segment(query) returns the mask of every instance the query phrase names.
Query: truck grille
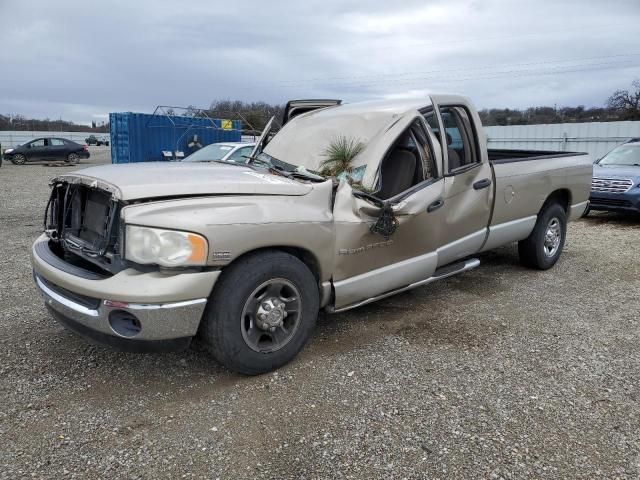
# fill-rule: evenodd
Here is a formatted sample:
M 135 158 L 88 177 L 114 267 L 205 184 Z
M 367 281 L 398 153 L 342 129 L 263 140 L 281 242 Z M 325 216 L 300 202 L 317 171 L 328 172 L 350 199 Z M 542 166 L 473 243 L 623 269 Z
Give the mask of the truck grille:
M 614 193 L 626 193 L 633 185 L 633 181 L 630 179 L 606 178 L 594 177 L 592 180 L 592 185 L 591 190 L 595 192 Z

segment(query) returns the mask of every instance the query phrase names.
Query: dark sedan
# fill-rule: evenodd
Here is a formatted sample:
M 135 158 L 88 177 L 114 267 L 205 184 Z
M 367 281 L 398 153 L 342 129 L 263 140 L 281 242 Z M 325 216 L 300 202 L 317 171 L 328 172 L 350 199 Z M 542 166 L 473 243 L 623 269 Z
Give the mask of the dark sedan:
M 597 210 L 640 213 L 640 139 L 635 139 L 615 148 L 594 165 L 592 185 L 590 199 L 590 210 Z
M 90 154 L 86 145 L 81 145 L 70 140 L 62 138 L 38 138 L 21 145 L 13 148 L 9 148 L 4 151 L 4 159 L 8 160 L 17 165 L 21 165 L 33 161 L 64 161 L 68 163 L 78 163 L 81 158 L 89 158 Z

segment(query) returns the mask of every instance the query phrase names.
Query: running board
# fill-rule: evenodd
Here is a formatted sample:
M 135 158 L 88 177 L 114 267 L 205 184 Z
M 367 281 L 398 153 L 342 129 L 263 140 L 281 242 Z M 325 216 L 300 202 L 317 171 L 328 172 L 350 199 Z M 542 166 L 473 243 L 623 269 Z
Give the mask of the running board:
M 451 264 L 437 269 L 431 277 L 411 284 L 407 286 L 372 297 L 362 301 L 336 309 L 330 307 L 326 308 L 329 313 L 337 313 L 342 312 L 368 304 L 394 295 L 412 289 L 465 272 L 479 266 L 480 262 L 478 258 L 474 258 L 460 262 Z

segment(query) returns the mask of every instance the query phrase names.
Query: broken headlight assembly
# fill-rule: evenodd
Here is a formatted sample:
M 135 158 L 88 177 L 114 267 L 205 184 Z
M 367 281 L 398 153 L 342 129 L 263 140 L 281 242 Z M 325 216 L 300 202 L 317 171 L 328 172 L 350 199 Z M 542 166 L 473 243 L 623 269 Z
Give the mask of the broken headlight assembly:
M 188 232 L 131 225 L 126 225 L 125 258 L 130 261 L 140 264 L 155 264 L 166 267 L 203 266 L 207 263 L 208 247 L 207 241 L 203 236 Z

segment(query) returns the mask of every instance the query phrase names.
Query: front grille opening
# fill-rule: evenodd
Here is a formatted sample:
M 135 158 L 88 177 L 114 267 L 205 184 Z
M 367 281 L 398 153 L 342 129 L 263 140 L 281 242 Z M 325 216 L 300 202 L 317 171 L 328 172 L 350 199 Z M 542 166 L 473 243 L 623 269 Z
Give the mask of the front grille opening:
M 630 179 L 610 178 L 594 177 L 592 180 L 592 186 L 591 190 L 595 192 L 612 193 L 626 193 L 633 185 L 633 181 Z
M 73 240 L 80 240 L 91 249 L 96 251 L 104 249 L 110 241 L 109 225 L 111 221 L 111 195 L 106 192 L 89 188 L 79 185 L 70 185 L 63 201 L 63 229 L 62 236 L 68 235 Z
M 45 221 L 45 228 L 49 235 L 51 248 L 58 257 L 76 266 L 98 273 L 116 273 L 123 268 L 118 243 L 121 205 L 108 192 L 81 184 L 71 184 L 62 182 L 55 185 L 48 205 Z
M 617 199 L 597 198 L 592 198 L 591 201 L 594 206 L 602 205 L 603 206 L 631 207 L 632 203 L 630 201 Z

